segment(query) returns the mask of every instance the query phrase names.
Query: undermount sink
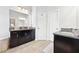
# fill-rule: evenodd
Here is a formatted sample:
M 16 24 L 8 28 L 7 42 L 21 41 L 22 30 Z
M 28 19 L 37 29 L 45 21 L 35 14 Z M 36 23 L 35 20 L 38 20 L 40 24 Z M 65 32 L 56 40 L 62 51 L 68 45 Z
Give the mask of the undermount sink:
M 70 36 L 74 36 L 79 37 L 79 33 L 77 32 L 61 32 L 61 34 L 65 34 Z
M 17 27 L 15 28 L 11 28 L 11 31 L 20 30 L 26 30 L 33 29 L 33 27 Z
M 61 34 L 71 35 L 75 35 L 74 34 L 73 32 L 61 32 Z
M 33 27 L 19 27 L 19 29 L 31 29 Z
M 19 29 L 27 29 L 29 27 L 19 27 Z

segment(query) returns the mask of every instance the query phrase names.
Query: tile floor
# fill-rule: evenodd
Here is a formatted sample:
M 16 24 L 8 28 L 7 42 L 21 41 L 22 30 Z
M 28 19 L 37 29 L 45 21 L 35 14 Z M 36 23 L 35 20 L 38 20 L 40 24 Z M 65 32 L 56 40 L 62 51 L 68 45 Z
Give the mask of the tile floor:
M 9 50 L 4 52 L 5 53 L 53 53 L 53 41 L 47 40 L 34 40 L 36 41 L 32 41 L 28 43 L 24 44 L 14 48 L 10 49 Z

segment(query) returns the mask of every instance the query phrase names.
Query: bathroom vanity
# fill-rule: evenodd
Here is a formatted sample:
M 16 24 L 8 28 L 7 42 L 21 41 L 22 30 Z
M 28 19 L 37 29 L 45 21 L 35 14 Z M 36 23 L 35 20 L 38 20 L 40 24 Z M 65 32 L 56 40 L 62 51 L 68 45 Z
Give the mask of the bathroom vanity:
M 69 32 L 60 32 L 62 31 L 54 33 L 54 53 L 79 53 L 79 37 L 74 34 L 75 33 Z
M 35 40 L 35 28 L 33 28 L 31 24 L 31 20 L 30 15 L 31 17 L 31 11 L 30 13 L 31 7 L 29 10 L 27 6 L 26 8 L 20 6 L 16 6 L 18 7 L 12 8 L 9 10 L 10 18 L 10 39 L 9 44 L 10 42 L 9 47 L 10 48 L 12 48 L 23 44 L 31 41 Z M 21 9 L 18 9 L 19 8 Z M 21 10 L 22 9 L 24 10 Z
M 10 32 L 10 39 L 9 44 L 10 42 L 9 47 L 10 48 L 12 48 L 23 44 L 31 41 L 35 40 L 35 29 L 33 28 L 24 28 L 20 29 L 12 29 Z

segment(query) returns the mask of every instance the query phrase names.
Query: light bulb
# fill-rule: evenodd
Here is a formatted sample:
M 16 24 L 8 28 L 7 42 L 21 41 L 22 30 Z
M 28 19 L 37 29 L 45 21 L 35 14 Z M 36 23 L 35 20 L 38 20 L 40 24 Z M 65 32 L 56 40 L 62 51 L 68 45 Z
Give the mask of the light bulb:
M 26 10 L 24 11 L 28 14 L 29 13 L 28 10 Z
M 25 11 L 24 7 L 22 10 Z
M 18 6 L 17 8 L 20 10 L 21 10 L 21 7 Z

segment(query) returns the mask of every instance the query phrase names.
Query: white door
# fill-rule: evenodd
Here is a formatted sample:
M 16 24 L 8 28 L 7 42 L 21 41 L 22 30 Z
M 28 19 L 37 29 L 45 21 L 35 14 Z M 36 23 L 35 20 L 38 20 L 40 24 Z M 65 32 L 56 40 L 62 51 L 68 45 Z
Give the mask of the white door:
M 60 30 L 59 25 L 59 21 L 58 17 L 59 19 L 58 12 L 58 8 L 51 7 L 50 9 L 49 7 L 48 21 L 49 19 L 48 24 L 49 24 L 48 27 L 48 33 L 50 34 L 47 34 L 48 39 L 53 40 L 54 37 L 53 34 L 54 33 Z
M 36 12 L 36 16 L 37 14 L 36 19 L 36 39 L 39 40 L 46 40 L 47 38 L 47 13 L 45 7 L 37 7 Z

